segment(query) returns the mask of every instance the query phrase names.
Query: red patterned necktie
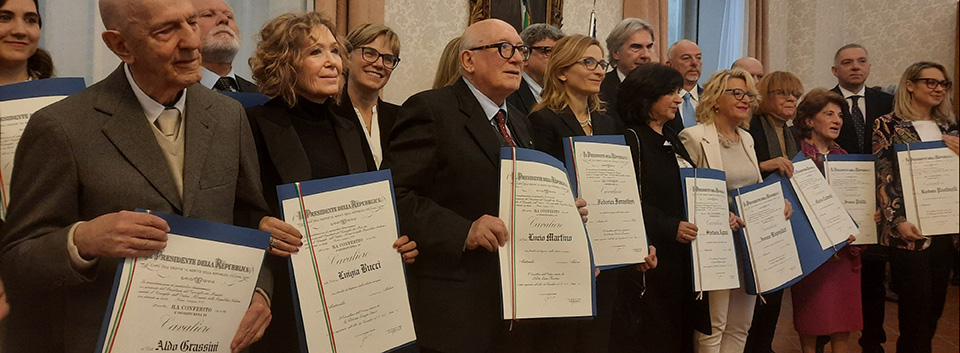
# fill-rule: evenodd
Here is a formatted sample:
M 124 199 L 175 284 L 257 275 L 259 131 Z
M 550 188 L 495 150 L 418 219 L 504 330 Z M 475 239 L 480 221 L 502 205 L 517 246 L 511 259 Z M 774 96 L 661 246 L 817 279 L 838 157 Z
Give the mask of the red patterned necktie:
M 498 128 L 500 132 L 503 136 L 506 142 L 512 147 L 516 146 L 513 140 L 508 132 L 505 122 L 506 118 L 506 114 L 503 110 L 499 110 L 496 115 L 497 122 Z

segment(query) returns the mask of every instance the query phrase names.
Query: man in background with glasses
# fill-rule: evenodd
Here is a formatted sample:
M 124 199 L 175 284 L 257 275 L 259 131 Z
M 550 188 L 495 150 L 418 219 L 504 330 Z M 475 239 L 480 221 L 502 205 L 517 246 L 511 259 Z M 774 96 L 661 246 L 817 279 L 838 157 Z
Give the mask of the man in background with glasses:
M 201 39 L 202 71 L 201 85 L 218 91 L 258 93 L 258 87 L 253 83 L 235 74 L 232 68 L 232 63 L 240 48 L 241 40 L 240 33 L 231 7 L 223 0 L 193 0 L 198 16 L 197 20 L 199 34 Z
M 831 90 L 840 94 L 850 103 L 850 116 L 843 116 L 843 124 L 836 142 L 850 154 L 872 154 L 872 135 L 876 118 L 889 113 L 893 110 L 893 96 L 878 90 L 866 87 L 865 82 L 869 76 L 871 67 L 866 49 L 858 44 L 852 43 L 843 46 L 836 52 L 832 71 L 838 80 L 838 85 Z M 884 283 L 888 258 L 886 247 L 877 244 L 867 245 L 861 256 L 861 295 L 863 319 L 864 325 L 859 343 L 865 353 L 884 352 L 882 345 L 886 340 L 884 328 L 886 287 Z
M 519 109 L 524 116 L 529 114 L 533 106 L 540 102 L 544 74 L 555 43 L 564 36 L 560 29 L 550 24 L 539 23 L 530 25 L 521 32 L 520 36 L 524 44 L 530 47 L 530 55 L 524 68 L 523 77 L 519 89 L 508 97 L 507 101 Z

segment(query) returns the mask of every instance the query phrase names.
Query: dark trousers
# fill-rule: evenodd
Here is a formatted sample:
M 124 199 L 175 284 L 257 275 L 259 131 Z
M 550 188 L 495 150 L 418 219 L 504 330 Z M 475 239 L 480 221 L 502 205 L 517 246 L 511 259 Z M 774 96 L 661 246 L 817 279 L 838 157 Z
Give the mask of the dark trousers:
M 886 264 L 889 258 L 887 246 L 875 245 L 867 245 L 861 256 L 861 295 L 863 319 L 863 325 L 862 335 L 858 342 L 863 352 L 868 353 L 884 352 L 882 345 L 886 340 L 886 335 L 883 326 L 885 315 L 885 306 L 886 288 L 884 284 L 886 276 Z
M 781 290 L 762 295 L 766 303 L 762 303 L 758 295 L 752 322 L 748 335 L 744 351 L 746 353 L 768 353 L 772 352 L 772 345 L 774 338 L 778 320 L 780 313 L 783 291 Z
M 938 320 L 943 312 L 950 272 L 954 260 L 952 239 L 948 236 L 933 237 L 929 248 L 922 251 L 905 250 L 889 248 L 891 268 L 892 287 L 898 296 L 898 314 L 900 334 L 897 344 L 897 352 L 927 353 L 931 352 L 931 342 L 936 330 Z

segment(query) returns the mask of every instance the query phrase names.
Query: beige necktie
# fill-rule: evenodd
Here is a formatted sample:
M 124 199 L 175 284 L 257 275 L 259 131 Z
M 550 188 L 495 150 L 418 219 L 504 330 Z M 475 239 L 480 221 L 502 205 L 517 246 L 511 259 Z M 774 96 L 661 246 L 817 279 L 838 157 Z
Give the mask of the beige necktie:
M 165 137 L 172 141 L 175 140 L 180 122 L 180 115 L 179 110 L 172 108 L 166 108 L 160 115 L 154 123 Z

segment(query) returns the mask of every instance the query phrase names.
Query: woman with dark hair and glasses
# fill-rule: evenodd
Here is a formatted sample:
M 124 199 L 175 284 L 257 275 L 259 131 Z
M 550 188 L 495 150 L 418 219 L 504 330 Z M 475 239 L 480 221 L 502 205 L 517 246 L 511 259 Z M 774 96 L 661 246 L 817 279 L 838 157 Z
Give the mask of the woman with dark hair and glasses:
M 649 243 L 658 249 L 658 268 L 643 275 L 625 273 L 621 285 L 621 292 L 625 298 L 636 298 L 643 292 L 641 299 L 626 299 L 623 308 L 616 315 L 629 318 L 628 323 L 634 328 L 626 331 L 629 335 L 617 339 L 625 345 L 618 347 L 620 351 L 658 352 L 693 352 L 692 340 L 694 326 L 710 328 L 706 314 L 697 323 L 692 282 L 690 241 L 697 236 L 697 226 L 686 221 L 682 187 L 680 183 L 680 169 L 694 165 L 674 130 L 667 123 L 673 120 L 682 100 L 678 93 L 683 86 L 683 78 L 675 68 L 655 63 L 638 65 L 619 86 L 617 109 L 626 126 L 625 138 L 632 151 L 634 164 L 640 171 L 638 177 L 645 226 Z M 645 275 L 645 294 L 635 283 L 642 283 Z
M 900 336 L 897 341 L 897 352 L 931 352 L 931 340 L 936 330 L 937 322 L 943 311 L 951 266 L 954 257 L 952 236 L 924 237 L 915 224 L 906 220 L 904 205 L 904 191 L 901 184 L 895 145 L 900 144 L 942 140 L 954 153 L 958 153 L 958 120 L 951 109 L 950 96 L 952 84 L 943 65 L 931 62 L 918 62 L 909 66 L 902 75 L 895 94 L 893 112 L 877 118 L 874 123 L 873 140 L 873 152 L 876 159 L 876 175 L 877 199 L 880 216 L 878 235 L 880 244 L 888 247 L 890 259 L 891 286 L 898 295 Z
M 0 0 L 0 85 L 23 82 L 30 80 L 48 78 L 52 77 L 54 68 L 51 56 L 48 52 L 38 47 L 42 24 L 37 0 Z
M 560 39 L 554 46 L 552 55 L 548 62 L 543 79 L 544 83 L 541 102 L 534 107 L 529 117 L 533 128 L 534 145 L 537 149 L 546 152 L 563 161 L 562 138 L 570 136 L 583 136 L 617 134 L 621 132 L 614 119 L 603 113 L 602 103 L 599 98 L 600 85 L 604 77 L 608 64 L 603 59 L 603 52 L 598 41 L 594 38 L 581 35 L 571 35 Z
M 390 130 L 399 110 L 399 106 L 380 100 L 380 92 L 388 82 L 392 73 L 399 63 L 400 41 L 396 33 L 386 26 L 378 24 L 361 24 L 347 34 L 345 44 L 347 55 L 345 71 L 347 79 L 339 101 L 331 110 L 336 114 L 343 117 L 356 117 L 356 128 L 361 134 L 361 142 L 370 155 L 365 154 L 370 171 L 379 169 L 383 156 L 383 152 L 387 147 Z
M 700 104 L 696 108 L 697 125 L 684 129 L 679 136 L 692 160 L 699 167 L 725 171 L 727 189 L 731 190 L 759 183 L 762 179 L 753 139 L 746 129 L 752 111 L 757 105 L 757 92 L 751 75 L 743 69 L 720 70 L 712 76 L 705 85 Z M 747 294 L 744 288 L 739 289 L 710 291 L 708 298 L 711 326 L 709 331 L 698 330 L 695 334 L 697 352 L 743 352 L 748 332 L 752 322 L 756 296 Z M 729 219 L 730 228 L 736 233 L 744 224 L 743 220 L 731 213 Z M 793 213 L 787 201 L 784 210 L 785 218 Z

